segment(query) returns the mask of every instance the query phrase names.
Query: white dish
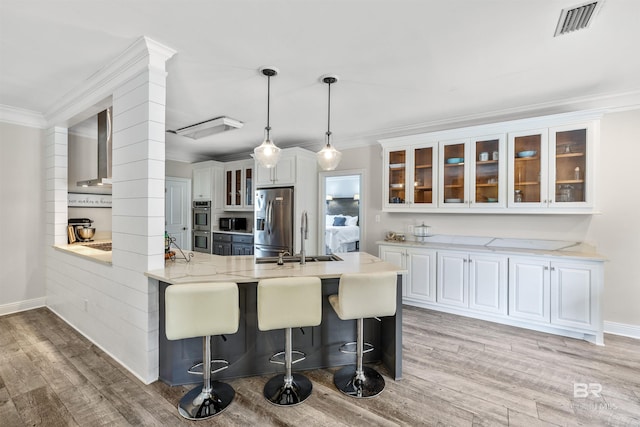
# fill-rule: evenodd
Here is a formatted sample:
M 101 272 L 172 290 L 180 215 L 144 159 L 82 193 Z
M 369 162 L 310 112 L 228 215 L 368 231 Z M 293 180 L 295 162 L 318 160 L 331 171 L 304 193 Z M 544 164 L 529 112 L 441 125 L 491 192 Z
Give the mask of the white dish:
M 462 203 L 462 199 L 456 198 L 452 198 L 448 199 L 445 199 L 445 203 Z
M 405 167 L 405 163 L 399 163 L 397 164 L 391 164 L 388 166 L 392 169 L 403 168 Z
M 390 184 L 390 187 L 393 188 L 402 188 L 403 186 L 403 184 Z

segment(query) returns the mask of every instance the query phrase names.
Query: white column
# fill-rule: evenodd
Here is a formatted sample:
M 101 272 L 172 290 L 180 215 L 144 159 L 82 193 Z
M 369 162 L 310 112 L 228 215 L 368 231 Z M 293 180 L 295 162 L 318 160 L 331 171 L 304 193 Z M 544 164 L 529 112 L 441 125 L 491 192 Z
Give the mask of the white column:
M 68 164 L 68 132 L 66 128 L 53 127 L 47 130 L 45 138 L 44 163 L 45 171 L 45 190 L 46 246 L 51 246 L 55 244 L 67 244 L 67 202 L 68 180 L 67 176 Z

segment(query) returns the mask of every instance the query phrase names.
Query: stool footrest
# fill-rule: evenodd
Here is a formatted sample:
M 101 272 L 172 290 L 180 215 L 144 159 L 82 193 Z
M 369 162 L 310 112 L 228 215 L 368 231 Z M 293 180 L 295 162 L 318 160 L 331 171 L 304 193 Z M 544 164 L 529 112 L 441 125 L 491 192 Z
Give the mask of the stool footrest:
M 284 359 L 285 355 L 284 351 L 273 354 L 268 361 L 271 363 L 284 365 L 285 363 Z M 306 359 L 306 354 L 300 351 L 292 350 L 291 355 L 292 353 L 292 359 L 291 363 L 294 364 L 302 361 Z M 293 356 L 299 356 L 297 359 Z
M 211 360 L 212 365 L 211 370 L 211 374 L 214 374 L 226 369 L 229 367 L 229 362 L 225 360 L 214 359 L 216 360 Z M 196 364 L 189 368 L 187 372 L 191 374 L 198 375 L 203 375 L 203 362 L 201 362 Z M 213 364 L 218 364 L 223 365 L 214 369 Z
M 357 346 L 357 342 L 349 342 L 343 344 L 339 347 L 339 351 L 343 353 L 350 354 L 355 354 L 357 353 L 356 349 L 352 350 L 347 347 L 355 347 Z M 368 343 L 364 342 L 366 343 L 363 343 L 363 354 L 370 352 L 374 350 L 374 346 L 372 344 Z

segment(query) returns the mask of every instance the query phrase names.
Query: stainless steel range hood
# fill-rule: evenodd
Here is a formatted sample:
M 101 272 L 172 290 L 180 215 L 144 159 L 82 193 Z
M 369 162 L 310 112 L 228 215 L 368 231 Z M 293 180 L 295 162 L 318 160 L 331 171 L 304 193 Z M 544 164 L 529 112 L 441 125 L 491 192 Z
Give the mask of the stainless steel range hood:
M 112 109 L 110 108 L 97 114 L 98 136 L 98 140 L 97 161 L 98 169 L 97 177 L 93 179 L 78 181 L 77 186 L 85 187 L 94 186 L 111 186 L 112 182 Z

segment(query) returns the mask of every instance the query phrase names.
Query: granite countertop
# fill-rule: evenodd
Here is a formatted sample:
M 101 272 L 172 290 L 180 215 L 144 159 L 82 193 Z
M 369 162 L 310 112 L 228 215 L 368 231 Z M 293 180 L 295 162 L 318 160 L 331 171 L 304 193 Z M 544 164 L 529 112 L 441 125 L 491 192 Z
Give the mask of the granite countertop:
M 318 262 L 309 262 L 304 265 L 297 263 L 286 263 L 281 266 L 274 264 L 255 264 L 255 257 L 251 255 L 243 256 L 221 256 L 196 253 L 190 263 L 183 260 L 169 261 L 165 262 L 165 268 L 146 272 L 148 277 L 172 284 L 231 281 L 236 283 L 255 282 L 263 278 L 316 276 L 322 278 L 338 278 L 344 273 L 373 273 L 391 271 L 402 273 L 406 272 L 395 265 L 385 262 L 374 256 L 363 252 L 339 253 L 338 255 L 344 261 Z
M 93 248 L 87 245 L 106 243 L 111 243 L 111 240 L 103 239 L 95 240 L 91 242 L 80 242 L 69 244 L 53 245 L 54 249 L 87 259 L 110 265 L 112 264 L 112 251 L 106 251 Z
M 516 239 L 487 237 L 434 235 L 417 240 L 398 241 L 394 240 L 383 240 L 375 242 L 380 245 L 389 245 L 407 247 L 417 247 L 429 249 L 454 250 L 460 250 L 474 252 L 483 252 L 510 255 L 518 255 L 549 256 L 583 260 L 606 261 L 606 257 L 597 253 L 593 247 L 582 242 L 527 239 Z

